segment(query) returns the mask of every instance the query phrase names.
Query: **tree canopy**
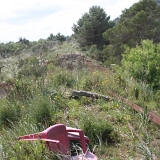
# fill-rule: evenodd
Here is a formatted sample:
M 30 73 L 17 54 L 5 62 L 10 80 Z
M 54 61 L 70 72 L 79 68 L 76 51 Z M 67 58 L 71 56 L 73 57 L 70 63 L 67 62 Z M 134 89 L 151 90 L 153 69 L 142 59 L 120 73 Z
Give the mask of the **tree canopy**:
M 106 31 L 108 29 L 113 27 L 114 25 L 115 24 L 111 21 L 110 20 L 110 16 L 107 16 L 107 15 L 104 10 L 104 9 L 99 6 L 93 6 L 89 9 L 89 13 L 85 13 L 78 21 L 76 25 L 75 23 L 72 28 L 73 32 L 74 32 L 74 36 L 77 37 L 78 40 L 81 46 L 86 46 L 90 45 L 95 44 L 99 47 L 103 46 L 106 42 L 108 45 L 108 41 L 103 39 L 102 33 Z
M 47 39 L 48 41 L 57 40 L 61 42 L 65 41 L 66 39 L 67 38 L 63 35 L 60 34 L 62 33 L 57 33 L 57 35 L 53 35 L 52 32 L 49 37 Z
M 129 9 L 125 9 L 122 13 L 121 17 L 120 17 L 118 25 L 113 28 L 108 29 L 103 35 L 105 39 L 109 40 L 112 45 L 112 46 L 108 46 L 104 47 L 107 52 L 109 47 L 111 52 L 117 55 L 121 55 L 121 54 L 124 50 L 124 49 L 123 45 L 127 45 L 130 47 L 134 47 L 139 44 L 140 44 L 141 40 L 149 39 L 156 43 L 160 42 L 160 6 L 158 6 L 155 0 L 142 0 L 137 3 L 133 4 Z M 111 47 L 112 47 L 112 51 L 111 48 Z

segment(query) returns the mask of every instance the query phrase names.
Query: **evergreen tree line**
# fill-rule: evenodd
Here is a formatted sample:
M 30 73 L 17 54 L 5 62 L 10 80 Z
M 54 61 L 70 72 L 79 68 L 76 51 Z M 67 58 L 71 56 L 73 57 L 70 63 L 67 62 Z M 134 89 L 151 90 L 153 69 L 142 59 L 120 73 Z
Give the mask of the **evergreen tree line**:
M 155 0 L 140 0 L 139 2 L 132 5 L 129 9 L 125 9 L 120 16 L 120 17 L 112 21 L 111 21 L 109 16 L 105 13 L 104 9 L 99 6 L 94 6 L 90 8 L 88 13 L 86 13 L 78 20 L 77 24 L 74 24 L 72 28 L 74 35 L 77 39 L 82 47 L 96 45 L 98 49 L 102 50 L 101 54 L 103 54 L 103 59 L 107 59 L 108 56 L 112 55 L 117 56 L 121 59 L 121 55 L 124 51 L 125 45 L 131 47 L 135 47 L 140 44 L 142 40 L 148 39 L 153 40 L 154 43 L 160 43 L 160 7 Z
M 89 56 L 97 60 L 103 62 L 107 66 L 113 63 L 119 64 L 127 70 L 134 78 L 144 80 L 143 76 L 151 86 L 158 89 L 160 88 L 159 79 L 159 68 L 160 68 L 158 60 L 159 53 L 160 33 L 160 6 L 158 1 L 152 0 L 141 0 L 134 4 L 129 8 L 124 10 L 119 17 L 112 21 L 103 8 L 99 6 L 92 6 L 89 10 L 89 12 L 84 13 L 77 23 L 72 25 L 73 34 L 72 36 L 76 38 L 83 50 L 84 49 L 89 50 Z M 34 53 L 37 49 L 46 50 L 46 45 L 52 41 L 58 41 L 63 42 L 68 38 L 58 33 L 56 36 L 51 33 L 49 37 L 45 40 L 40 40 L 37 42 L 31 42 L 24 38 L 20 38 L 17 43 L 10 42 L 5 44 L 6 43 L 0 43 L 0 57 L 8 57 L 14 55 L 20 54 L 22 50 L 26 50 L 28 49 L 33 50 Z M 145 44 L 153 48 L 152 53 L 148 46 L 148 51 L 143 49 Z M 136 47 L 140 45 L 141 49 L 140 53 L 136 49 L 140 50 Z M 129 51 L 134 48 L 135 48 L 134 52 L 137 54 L 132 54 L 134 53 Z M 143 55 L 144 59 L 138 58 Z M 127 66 L 132 66 L 132 69 L 131 69 Z M 141 66 L 140 69 L 136 66 Z M 144 43 L 143 40 L 147 40 Z M 135 63 L 136 65 L 132 65 Z M 142 62 L 143 64 L 141 67 Z
M 100 61 L 107 65 L 113 63 L 120 64 L 123 68 L 124 71 L 128 71 L 129 74 L 138 80 L 146 81 L 150 86 L 157 90 L 160 90 L 160 69 L 159 58 L 160 52 L 159 48 L 160 38 L 160 6 L 158 1 L 152 0 L 141 0 L 130 7 L 130 8 L 123 10 L 121 15 L 113 21 L 111 21 L 109 16 L 105 13 L 104 9 L 99 6 L 94 6 L 90 8 L 88 13 L 86 13 L 78 20 L 77 24 L 73 25 L 72 29 L 74 33 L 74 37 L 77 38 L 78 42 L 80 43 L 81 47 L 85 47 L 90 48 L 91 53 L 90 54 L 93 58 L 93 54 L 98 54 L 94 57 Z
M 54 35 L 51 33 L 47 39 L 40 39 L 37 41 L 30 41 L 25 38 L 20 37 L 19 39 L 20 40 L 16 42 L 0 43 L 0 57 L 4 58 L 17 55 L 21 54 L 24 51 L 22 50 L 27 50 L 29 52 L 30 50 L 34 52 L 35 52 L 35 47 L 38 50 L 45 50 L 43 49 L 47 48 L 47 44 L 49 46 L 52 41 L 57 41 L 61 42 L 66 41 L 68 37 L 65 36 L 60 33 L 58 33 L 55 35 Z

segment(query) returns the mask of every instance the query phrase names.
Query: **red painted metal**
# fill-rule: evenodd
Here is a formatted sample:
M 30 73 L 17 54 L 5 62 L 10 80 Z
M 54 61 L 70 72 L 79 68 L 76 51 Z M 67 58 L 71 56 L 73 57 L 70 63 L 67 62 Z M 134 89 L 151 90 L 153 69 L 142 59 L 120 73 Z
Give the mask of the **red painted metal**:
M 32 134 L 21 136 L 17 139 L 20 140 L 32 141 L 39 140 L 44 141 L 49 149 L 49 150 L 53 151 L 57 153 L 62 153 L 62 154 L 67 156 L 67 159 L 74 160 L 72 159 L 85 160 L 97 160 L 97 158 L 93 153 L 89 152 L 87 148 L 86 143 L 89 143 L 89 139 L 84 135 L 82 130 L 80 129 L 73 128 L 69 127 L 67 127 L 63 124 L 56 124 L 39 133 Z M 83 152 L 81 154 L 74 156 L 70 156 L 70 141 L 73 141 L 76 140 L 80 142 L 82 149 Z M 66 158 L 62 157 L 62 159 L 66 160 Z
M 155 114 L 153 112 L 149 112 L 148 115 L 149 115 L 149 119 L 160 126 L 160 117 L 159 117 Z
M 139 106 L 138 105 L 133 103 L 127 99 L 116 94 L 117 93 L 111 92 L 110 94 L 117 99 L 120 99 L 121 100 L 126 104 L 132 107 L 135 111 L 139 112 L 143 112 L 143 109 Z M 152 112 L 148 112 L 148 116 L 150 120 L 160 126 L 160 117 L 156 115 L 156 114 Z

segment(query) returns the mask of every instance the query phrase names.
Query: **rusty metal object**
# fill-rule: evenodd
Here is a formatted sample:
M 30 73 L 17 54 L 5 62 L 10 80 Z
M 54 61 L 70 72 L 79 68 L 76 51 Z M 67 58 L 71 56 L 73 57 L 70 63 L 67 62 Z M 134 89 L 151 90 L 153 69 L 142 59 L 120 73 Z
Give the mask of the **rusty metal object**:
M 139 106 L 138 105 L 133 103 L 127 99 L 118 95 L 115 93 L 114 92 L 110 92 L 111 95 L 117 99 L 120 99 L 121 100 L 126 104 L 132 107 L 135 111 L 139 112 L 143 112 L 143 109 Z M 156 114 L 152 112 L 148 112 L 148 116 L 150 120 L 160 126 L 160 117 L 156 115 Z
M 148 115 L 150 120 L 152 121 L 160 126 L 160 117 L 159 117 L 155 114 L 153 112 L 149 112 Z

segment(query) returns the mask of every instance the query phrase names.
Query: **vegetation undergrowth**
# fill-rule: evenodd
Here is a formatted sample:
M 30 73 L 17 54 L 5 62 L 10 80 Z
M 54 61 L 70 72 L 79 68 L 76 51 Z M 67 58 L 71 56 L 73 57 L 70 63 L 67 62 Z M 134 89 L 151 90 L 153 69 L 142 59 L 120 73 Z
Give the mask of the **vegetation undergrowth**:
M 160 158 L 159 145 L 160 147 L 159 134 L 160 127 L 149 121 L 147 111 L 154 110 L 159 113 L 158 101 L 159 91 L 155 92 L 153 88 L 144 81 L 139 81 L 135 78 L 130 76 L 120 67 L 115 65 L 112 70 L 108 69 L 102 70 L 93 68 L 92 64 L 89 68 L 77 67 L 67 69 L 56 63 L 58 60 L 58 56 L 67 52 L 71 55 L 77 50 L 83 55 L 85 55 L 75 43 L 68 42 L 57 44 L 57 50 L 50 50 L 48 42 L 41 40 L 37 45 L 46 44 L 46 48 L 42 48 L 43 50 L 38 51 L 39 47 L 31 46 L 35 53 L 31 56 L 22 59 L 19 67 L 12 78 L 4 75 L 3 79 L 7 80 L 13 84 L 12 89 L 6 89 L 6 97 L 1 98 L 0 103 L 0 139 L 1 143 L 0 150 L 1 159 L 43 159 L 61 158 L 60 156 L 48 151 L 41 142 L 27 143 L 17 141 L 18 136 L 39 132 L 56 123 L 56 122 L 63 123 L 69 126 L 83 129 L 85 135 L 89 137 L 90 141 L 89 149 L 101 160 L 110 159 L 112 160 L 117 159 L 121 160 L 126 159 L 154 159 L 154 157 Z M 131 100 L 144 108 L 144 113 L 137 113 L 132 109 L 121 101 L 112 97 L 107 101 L 101 98 L 97 99 L 92 97 L 76 97 L 72 96 L 72 90 L 83 90 L 108 96 L 113 91 Z M 67 51 L 66 46 L 70 47 Z M 11 65 L 18 65 L 13 63 L 13 61 Z

